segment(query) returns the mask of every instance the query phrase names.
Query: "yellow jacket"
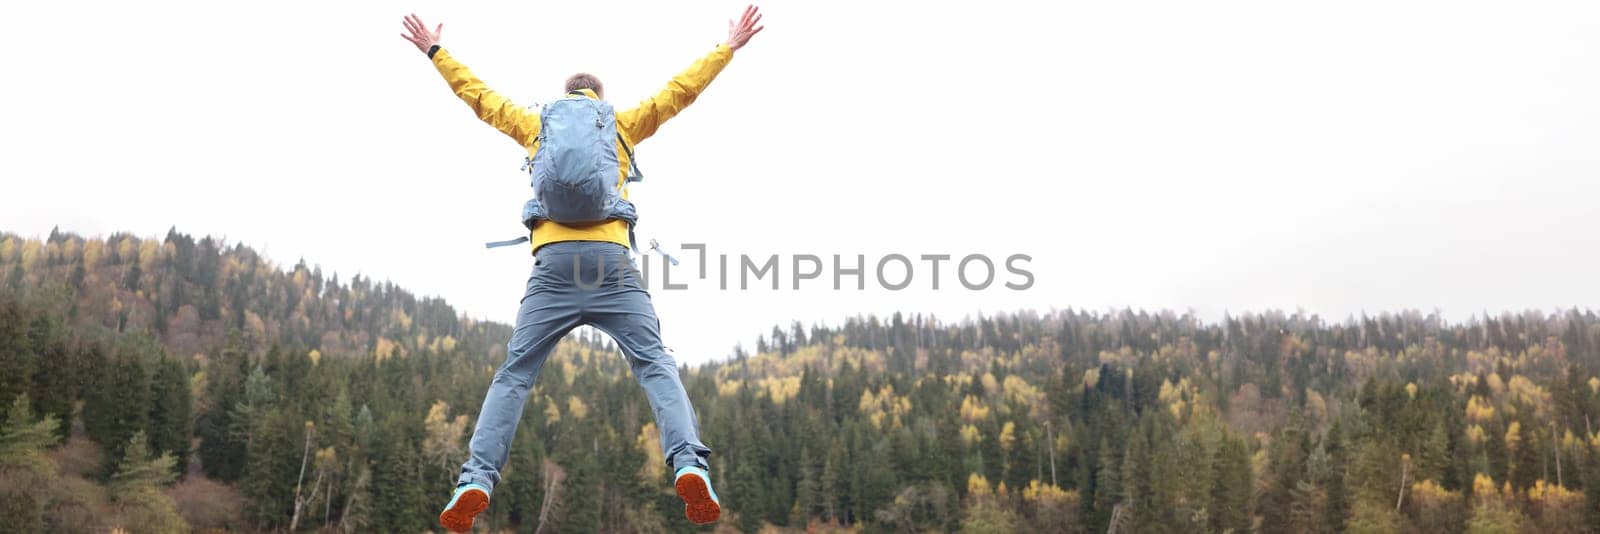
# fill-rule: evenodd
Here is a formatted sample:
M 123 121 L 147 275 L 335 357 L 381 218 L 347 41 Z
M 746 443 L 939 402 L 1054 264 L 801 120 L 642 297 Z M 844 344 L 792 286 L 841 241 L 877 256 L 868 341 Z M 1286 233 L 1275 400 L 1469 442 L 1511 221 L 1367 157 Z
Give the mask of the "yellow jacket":
M 676 76 L 656 95 L 640 103 L 637 107 L 615 113 L 617 130 L 631 147 L 656 133 L 659 126 L 691 104 L 732 58 L 732 50 L 720 43 L 713 51 L 694 62 L 690 67 Z M 537 151 L 541 123 L 537 112 L 518 105 L 490 89 L 466 67 L 452 58 L 448 52 L 436 47 L 430 53 L 433 63 L 457 96 L 467 103 L 480 119 L 504 133 L 526 148 L 530 157 Z M 542 245 L 564 241 L 604 241 L 630 246 L 627 223 L 618 219 L 585 226 L 569 226 L 550 221 L 537 222 L 531 233 L 532 246 L 535 251 Z M 627 198 L 626 176 L 631 162 L 620 141 L 617 148 L 619 164 L 618 186 L 623 198 Z M 597 97 L 592 91 L 583 90 L 589 98 Z

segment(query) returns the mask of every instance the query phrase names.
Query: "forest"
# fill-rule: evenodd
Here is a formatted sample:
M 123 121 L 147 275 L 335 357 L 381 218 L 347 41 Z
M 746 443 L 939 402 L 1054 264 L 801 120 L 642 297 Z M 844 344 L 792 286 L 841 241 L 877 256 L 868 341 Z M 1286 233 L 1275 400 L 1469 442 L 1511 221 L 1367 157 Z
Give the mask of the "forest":
M 696 407 L 725 514 L 715 527 L 694 527 L 684 519 L 645 399 L 610 339 L 586 329 L 564 341 L 546 364 L 522 420 L 505 477 L 477 528 L 485 532 L 1413 532 L 1600 532 L 1600 317 L 1590 310 L 1482 312 L 1458 323 L 1409 309 L 1341 319 L 1267 309 L 1209 320 L 1174 311 L 1063 309 L 942 320 L 910 311 L 888 317 L 858 316 L 834 326 L 783 324 L 724 358 L 680 370 Z M 436 532 L 439 507 L 448 499 L 483 392 L 504 355 L 509 325 L 470 319 L 445 302 L 359 275 L 343 280 L 306 263 L 282 266 L 243 245 L 173 231 L 161 238 L 121 234 L 87 237 L 56 231 L 43 239 L 0 233 L 0 531 L 29 532 Z

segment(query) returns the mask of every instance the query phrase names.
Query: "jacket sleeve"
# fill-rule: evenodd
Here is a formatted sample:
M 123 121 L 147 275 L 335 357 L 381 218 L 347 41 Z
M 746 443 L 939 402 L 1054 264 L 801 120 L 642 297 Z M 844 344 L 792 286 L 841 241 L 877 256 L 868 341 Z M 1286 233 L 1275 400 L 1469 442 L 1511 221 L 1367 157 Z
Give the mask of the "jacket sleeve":
M 674 116 L 694 101 L 732 58 L 732 50 L 720 43 L 713 51 L 697 60 L 688 68 L 676 76 L 658 93 L 635 108 L 620 112 L 617 116 L 618 126 L 632 142 L 637 143 L 654 134 L 660 125 Z
M 481 120 L 509 136 L 525 147 L 531 146 L 539 134 L 540 122 L 537 112 L 517 105 L 489 88 L 466 67 L 452 58 L 448 52 L 438 47 L 429 52 L 434 65 L 450 86 L 455 95 L 464 101 Z

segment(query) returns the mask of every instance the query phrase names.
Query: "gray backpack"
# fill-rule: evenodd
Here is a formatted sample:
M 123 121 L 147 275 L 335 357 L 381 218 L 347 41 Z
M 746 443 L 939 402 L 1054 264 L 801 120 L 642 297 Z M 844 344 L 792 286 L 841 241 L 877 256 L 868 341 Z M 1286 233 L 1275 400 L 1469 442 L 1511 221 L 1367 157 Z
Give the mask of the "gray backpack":
M 637 218 L 633 204 L 622 198 L 616 183 L 620 165 L 615 146 L 621 144 L 630 161 L 628 183 L 642 180 L 632 149 L 616 130 L 615 112 L 610 104 L 575 91 L 567 97 L 545 105 L 540 112 L 541 130 L 538 149 L 532 157 L 525 159 L 523 169 L 529 173 L 535 196 L 524 205 L 521 222 L 531 230 L 539 220 L 548 220 L 563 224 L 590 224 L 618 218 L 629 223 L 630 231 Z M 527 242 L 526 236 L 514 240 L 489 243 L 490 248 Z

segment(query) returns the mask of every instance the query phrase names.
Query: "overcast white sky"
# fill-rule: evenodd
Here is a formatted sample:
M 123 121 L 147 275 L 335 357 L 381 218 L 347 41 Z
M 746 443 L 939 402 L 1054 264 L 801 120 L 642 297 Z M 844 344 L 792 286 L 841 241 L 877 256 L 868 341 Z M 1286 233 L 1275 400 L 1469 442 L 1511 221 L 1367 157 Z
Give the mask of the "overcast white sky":
M 809 0 L 764 2 L 767 26 L 696 103 L 637 149 L 647 180 L 631 191 L 642 212 L 641 238 L 707 243 L 713 254 L 867 254 L 1031 254 L 1036 283 L 1029 291 L 966 291 L 947 276 L 933 292 L 922 270 L 911 289 L 833 292 L 830 279 L 780 291 L 719 291 L 706 282 L 654 294 L 668 345 L 687 363 L 718 358 L 776 324 L 828 322 L 864 313 L 928 312 L 953 321 L 980 312 L 1074 307 L 1194 310 L 1206 317 L 1268 308 L 1301 309 L 1335 318 L 1403 309 L 1444 310 L 1446 317 L 1600 304 L 1600 3 L 1590 1 L 858 2 Z M 471 316 L 510 321 L 532 262 L 524 249 L 484 250 L 481 243 L 518 234 L 517 211 L 529 194 L 518 145 L 473 118 L 421 54 L 398 36 L 405 12 L 445 24 L 444 45 L 496 89 L 522 103 L 554 98 L 564 77 L 580 69 L 599 74 L 619 108 L 638 102 L 721 40 L 740 2 L 192 2 L 20 2 L 7 8 L 7 74 L 0 88 L 0 229 L 41 237 L 54 225 L 80 233 L 162 235 L 170 227 L 254 246 L 285 267 L 303 258 L 345 278 L 357 272 L 446 299 Z

